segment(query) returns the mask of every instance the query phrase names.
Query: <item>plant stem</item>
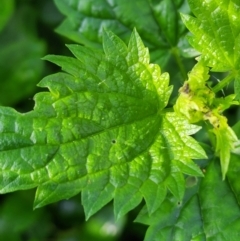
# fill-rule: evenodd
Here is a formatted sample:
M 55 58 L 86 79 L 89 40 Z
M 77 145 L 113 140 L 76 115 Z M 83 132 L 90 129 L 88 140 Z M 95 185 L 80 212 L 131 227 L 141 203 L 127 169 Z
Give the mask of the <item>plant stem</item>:
M 235 78 L 235 75 L 236 74 L 232 73 L 227 76 L 216 85 L 212 88 L 213 92 L 216 93 L 221 90 L 226 86 Z
M 182 76 L 186 81 L 187 77 L 187 74 L 184 66 L 180 57 L 178 48 L 174 47 L 173 49 L 172 47 L 172 53 L 180 70 Z

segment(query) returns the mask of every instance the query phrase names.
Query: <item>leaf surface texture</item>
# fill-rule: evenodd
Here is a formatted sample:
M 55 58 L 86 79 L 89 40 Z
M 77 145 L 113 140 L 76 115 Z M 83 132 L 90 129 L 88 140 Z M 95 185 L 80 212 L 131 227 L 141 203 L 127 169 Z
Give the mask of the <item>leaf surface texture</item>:
M 185 119 L 165 110 L 172 89 L 169 85 L 168 73 L 161 73 L 158 65 L 149 63 L 149 54 L 136 31 L 132 33 L 128 46 L 111 32 L 105 31 L 103 37 L 103 46 L 104 52 L 76 45 L 67 46 L 75 57 L 67 57 L 50 55 L 44 58 L 62 67 L 65 72 L 57 73 L 46 77 L 39 83 L 39 87 L 46 87 L 51 91 L 39 93 L 35 96 L 36 105 L 33 111 L 21 114 L 10 108 L 0 107 L 0 137 L 1 193 L 37 187 L 34 207 L 40 207 L 49 203 L 68 198 L 82 191 L 82 201 L 87 218 L 89 217 L 114 198 L 114 206 L 116 218 L 120 217 L 138 205 L 144 197 L 150 214 L 160 207 L 168 189 L 179 201 L 184 197 L 185 183 L 183 173 L 198 176 L 204 175 L 192 159 L 206 158 L 205 152 L 195 140 L 190 136 L 198 131 L 199 127 L 188 123 Z M 160 198 L 157 202 L 152 197 L 156 192 Z

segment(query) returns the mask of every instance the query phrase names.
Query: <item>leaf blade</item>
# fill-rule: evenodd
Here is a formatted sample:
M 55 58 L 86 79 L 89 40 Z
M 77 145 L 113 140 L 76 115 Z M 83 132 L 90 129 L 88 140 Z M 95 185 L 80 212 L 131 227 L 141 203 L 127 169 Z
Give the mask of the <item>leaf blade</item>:
M 187 15 L 182 15 L 182 19 L 187 28 L 194 34 L 188 39 L 195 49 L 202 53 L 201 59 L 206 63 L 206 65 L 213 68 L 212 70 L 215 71 L 225 72 L 231 70 L 238 70 L 239 56 L 236 55 L 236 49 L 238 49 L 239 43 L 240 29 L 237 23 L 238 8 L 240 5 L 235 1 L 226 1 L 224 0 L 220 2 L 213 0 L 207 2 L 203 1 L 197 1 L 189 0 L 189 4 L 192 11 L 196 17 L 191 17 Z
M 157 192 L 159 197 L 163 200 L 169 187 L 172 187 L 171 180 L 182 180 L 188 165 L 192 168 L 193 164 L 191 160 L 205 157 L 205 153 L 190 136 L 199 130 L 197 126 L 191 125 L 174 113 L 164 111 L 172 89 L 169 85 L 169 77 L 167 73 L 162 74 L 159 66 L 150 63 L 150 57 L 137 32 L 133 31 L 128 47 L 111 32 L 105 30 L 104 39 L 104 47 L 105 53 L 81 46 L 70 45 L 70 49 L 76 57 L 50 56 L 44 58 L 59 65 L 66 72 L 47 76 L 40 82 L 39 86 L 49 88 L 50 92 L 42 92 L 35 96 L 36 104 L 33 111 L 24 114 L 20 114 L 10 108 L 0 108 L 1 114 L 1 123 L 8 123 L 0 128 L 0 136 L 6 140 L 0 151 L 1 168 L 4 178 L 1 188 L 2 193 L 29 188 L 38 187 L 34 204 L 36 208 L 77 194 L 82 191 L 82 199 L 87 219 L 113 198 L 115 205 L 115 216 L 119 218 L 135 207 L 145 198 L 149 208 L 150 213 L 155 211 L 161 203 L 153 200 L 151 194 Z M 171 189 L 180 200 L 184 192 L 184 180 L 179 187 Z M 145 183 L 152 183 L 153 193 L 148 193 Z M 184 162 L 184 165 L 173 165 L 173 162 Z M 194 168 L 197 175 L 201 172 Z M 127 196 L 130 202 L 124 202 Z M 17 148 L 11 150 L 12 145 Z M 22 139 L 18 141 L 19 134 Z M 176 177 L 176 169 L 179 173 Z

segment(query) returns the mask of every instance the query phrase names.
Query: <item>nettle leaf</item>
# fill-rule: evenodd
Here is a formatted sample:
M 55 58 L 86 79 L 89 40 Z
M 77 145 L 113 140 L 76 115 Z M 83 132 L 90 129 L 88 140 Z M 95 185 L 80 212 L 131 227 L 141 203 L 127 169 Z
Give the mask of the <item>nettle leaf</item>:
M 56 30 L 58 33 L 79 43 L 89 46 L 101 48 L 103 28 L 109 29 L 122 38 L 127 43 L 132 30 L 135 26 L 142 37 L 145 44 L 151 51 L 151 61 L 159 64 L 163 68 L 165 67 L 170 59 L 171 53 L 178 50 L 171 50 L 178 45 L 183 38 L 186 32 L 186 28 L 180 19 L 179 11 L 186 13 L 189 13 L 189 8 L 185 0 L 170 0 L 156 1 L 140 0 L 136 1 L 120 0 L 115 0 L 111 1 L 101 0 L 96 1 L 94 0 L 55 0 L 55 3 L 59 10 L 67 17 L 60 26 Z M 184 48 L 189 50 L 189 45 Z
M 222 0 L 223 1 L 211 0 L 206 1 L 198 0 L 188 0 L 191 9 L 196 18 L 188 15 L 182 15 L 183 21 L 189 30 L 192 32 L 193 36 L 189 37 L 190 44 L 202 54 L 200 59 L 204 60 L 208 67 L 212 67 L 212 71 L 218 71 L 223 72 L 231 70 L 238 70 L 240 61 L 239 53 L 240 47 L 240 28 L 238 19 L 239 13 L 240 2 L 236 1 Z
M 153 12 L 153 14 L 160 28 L 168 43 L 172 46 L 177 46 L 178 42 L 180 38 L 185 32 L 185 26 L 183 25 L 178 12 L 180 8 L 183 11 L 189 11 L 187 7 L 189 6 L 185 5 L 185 1 L 180 0 L 166 0 L 160 1 L 150 0 L 150 6 Z
M 206 158 L 205 153 L 198 143 L 190 136 L 199 130 L 198 126 L 188 124 L 187 120 L 178 116 L 172 112 L 165 112 L 164 109 L 167 104 L 172 88 L 168 86 L 169 78 L 167 73 L 161 74 L 159 66 L 149 63 L 149 54 L 136 31 L 134 31 L 127 46 L 111 32 L 105 31 L 103 35 L 103 52 L 77 45 L 71 45 L 67 46 L 77 58 L 50 55 L 44 58 L 60 66 L 67 73 L 59 73 L 46 77 L 40 82 L 39 86 L 49 88 L 49 93 L 38 93 L 35 97 L 36 104 L 34 110 L 25 114 L 21 114 L 10 108 L 0 108 L 0 131 L 1 149 L 0 154 L 1 176 L 0 189 L 2 193 L 37 187 L 36 197 L 34 204 L 35 208 L 63 199 L 66 199 L 82 191 L 82 201 L 87 218 L 89 217 L 114 198 L 114 206 L 116 218 L 120 217 L 138 205 L 144 196 L 150 214 L 156 210 L 164 199 L 169 189 L 178 200 L 183 198 L 185 187 L 183 173 L 196 176 L 203 176 L 201 170 L 191 159 Z M 154 199 L 157 193 L 158 200 Z
M 227 118 L 222 114 L 224 110 L 228 109 L 232 105 L 239 105 L 239 102 L 234 100 L 236 95 L 229 95 L 224 98 L 218 98 L 215 94 L 212 89 L 207 86 L 207 81 L 209 77 L 208 73 L 208 69 L 200 60 L 188 75 L 188 80 L 184 82 L 184 85 L 179 90 L 180 95 L 179 96 L 174 107 L 175 112 L 186 117 L 190 123 L 196 123 L 202 121 L 209 122 L 208 131 L 214 134 L 214 138 L 212 138 L 212 142 L 214 145 L 215 150 L 215 154 L 220 157 L 221 167 L 222 167 L 223 179 L 224 179 L 228 169 L 230 158 L 230 153 L 234 148 L 234 143 L 238 141 L 238 139 L 236 135 L 227 122 Z
M 240 184 L 238 180 L 238 178 L 240 174 L 240 164 L 239 160 L 240 156 L 240 143 L 239 141 L 235 143 L 235 149 L 232 151 L 231 156 L 229 168 L 227 175 L 228 180 L 230 185 L 232 189 L 235 194 L 238 201 L 240 204 Z M 237 135 L 240 140 L 240 122 L 237 122 L 233 127 L 233 129 Z
M 239 73 L 235 78 L 234 85 L 234 89 L 236 97 L 235 96 L 236 100 L 240 101 L 240 78 Z
M 170 195 L 165 199 L 159 209 L 150 216 L 145 206 L 137 217 L 136 221 L 149 225 L 144 241 L 171 240 L 184 240 L 188 241 L 197 240 L 213 240 L 234 241 L 238 240 L 240 224 L 240 209 L 235 194 L 228 183 L 221 180 L 221 172 L 219 164 L 216 160 L 212 160 L 206 169 L 206 173 L 204 178 L 191 177 L 191 179 L 187 178 L 186 183 L 188 183 L 184 198 L 182 202 Z

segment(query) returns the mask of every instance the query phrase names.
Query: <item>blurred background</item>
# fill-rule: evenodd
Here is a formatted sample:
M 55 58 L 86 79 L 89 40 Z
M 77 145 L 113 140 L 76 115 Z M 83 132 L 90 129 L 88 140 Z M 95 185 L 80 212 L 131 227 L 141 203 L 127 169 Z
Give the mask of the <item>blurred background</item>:
M 35 93 L 45 90 L 36 87 L 36 85 L 43 77 L 59 70 L 56 66 L 40 59 L 48 54 L 70 55 L 70 53 L 64 45 L 72 42 L 62 37 L 54 31 L 64 18 L 54 4 L 53 0 L 1 0 L 0 9 L 0 106 L 10 106 L 21 112 L 31 111 L 34 105 L 33 97 Z M 0 195 L 0 240 L 5 241 L 99 241 L 125 241 L 129 240 L 133 241 L 142 241 L 147 227 L 133 222 L 140 208 L 131 212 L 125 217 L 118 221 L 114 221 L 112 202 L 95 215 L 86 222 L 81 202 L 81 197 L 78 195 L 71 199 L 52 204 L 42 208 L 33 211 L 33 203 L 35 190 L 17 192 L 4 195 Z

